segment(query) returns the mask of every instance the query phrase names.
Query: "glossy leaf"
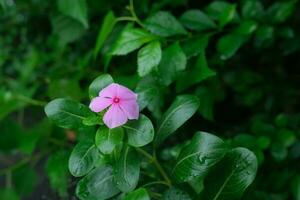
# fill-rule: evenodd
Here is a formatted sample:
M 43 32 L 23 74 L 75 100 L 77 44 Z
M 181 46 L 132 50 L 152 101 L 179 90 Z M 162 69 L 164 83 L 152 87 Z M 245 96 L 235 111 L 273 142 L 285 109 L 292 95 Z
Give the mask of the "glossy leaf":
M 188 10 L 181 16 L 180 20 L 184 26 L 192 30 L 200 31 L 210 29 L 216 28 L 217 27 L 213 20 L 208 17 L 205 13 L 199 10 Z
M 84 126 L 81 121 L 87 116 L 92 114 L 88 107 L 72 100 L 59 98 L 61 99 L 56 99 L 48 103 L 45 108 L 45 112 L 48 118 L 49 118 L 58 126 L 63 128 L 74 129 L 78 129 Z
M 142 45 L 155 39 L 157 38 L 143 29 L 138 28 L 134 28 L 130 26 L 126 26 L 128 27 L 125 27 L 120 36 L 117 40 L 113 49 L 112 52 L 113 55 L 125 55 L 137 49 L 142 46 Z
M 123 199 L 124 200 L 150 200 L 150 198 L 146 189 L 142 188 L 140 188 L 136 190 L 127 194 Z
M 163 84 L 167 85 L 171 84 L 174 79 L 176 79 L 177 75 L 186 68 L 187 59 L 179 44 L 180 43 L 175 43 L 163 50 L 162 57 L 160 64 L 158 68 L 158 73 L 159 71 Z
M 112 153 L 116 146 L 122 142 L 123 138 L 123 129 L 119 127 L 119 128 L 110 129 L 105 126 L 101 126 L 98 130 L 96 134 L 95 142 L 98 149 L 104 154 L 108 154 Z
M 176 97 L 176 98 L 169 108 L 164 114 L 158 126 L 155 140 L 155 144 L 158 145 L 162 143 L 162 142 L 182 125 L 189 119 L 190 119 L 197 110 L 199 106 L 199 101 L 197 97 L 192 95 L 183 95 Z
M 80 22 L 86 28 L 88 28 L 88 26 L 87 9 L 86 0 L 57 0 L 58 10 L 65 15 L 71 17 L 76 20 Z
M 114 11 L 109 11 L 104 18 L 104 19 L 98 34 L 95 48 L 93 54 L 95 60 L 97 56 L 105 41 L 111 32 L 114 27 L 116 23 L 116 18 L 113 12 Z
M 229 34 L 220 38 L 217 44 L 217 49 L 218 51 L 221 55 L 221 59 L 225 59 L 224 60 L 229 58 L 232 57 L 245 41 L 246 38 L 244 36 L 237 34 Z
M 140 163 L 138 155 L 135 150 L 131 147 L 127 146 L 125 146 L 122 151 L 121 156 L 117 161 L 114 167 L 114 181 L 116 185 L 121 191 L 126 192 L 133 191 L 137 185 L 138 181 L 139 181 L 140 167 Z
M 116 187 L 113 181 L 112 168 L 111 166 L 100 166 L 92 171 L 86 176 L 78 182 L 76 189 L 76 193 L 77 197 L 81 200 L 91 200 L 108 199 L 119 193 L 119 191 Z
M 234 30 L 234 34 L 235 33 L 243 35 L 248 35 L 252 33 L 256 30 L 258 25 L 257 22 L 256 22 L 252 20 L 246 20 L 242 22 L 236 30 Z
M 182 190 L 175 187 L 172 187 L 169 189 L 163 194 L 162 199 L 163 200 L 191 200 L 191 198 L 188 193 Z
M 160 11 L 158 12 L 146 19 L 144 24 L 146 29 L 155 34 L 161 36 L 167 37 L 176 35 L 180 35 L 188 33 L 186 31 L 183 27 L 177 20 L 173 15 L 168 12 L 162 11 Z
M 86 140 L 77 144 L 73 150 L 70 157 L 68 165 L 69 166 L 69 170 L 73 176 L 78 177 L 84 176 L 85 175 L 91 171 L 95 165 L 96 161 L 98 160 L 99 154 L 99 153 L 96 147 L 92 141 Z
M 95 79 L 93 81 L 90 85 L 89 88 L 89 95 L 90 99 L 95 98 L 93 97 L 99 96 L 99 92 L 104 88 L 115 81 L 113 79 L 109 74 L 104 74 L 99 76 Z
M 146 116 L 142 115 L 141 115 L 138 120 L 129 121 L 127 124 L 123 126 L 126 130 L 128 138 L 128 144 L 135 147 L 140 147 L 148 144 L 153 141 L 154 135 L 154 130 L 153 126 L 151 122 Z
M 240 199 L 246 189 L 253 181 L 256 175 L 257 167 L 257 160 L 255 155 L 250 151 L 244 148 L 235 148 L 228 152 L 221 162 L 219 162 L 215 168 L 209 172 L 205 179 L 204 183 L 205 187 L 202 195 L 204 199 L 225 200 L 231 200 Z
M 208 67 L 205 55 L 205 52 L 201 52 L 199 56 L 197 60 L 197 61 L 192 69 L 184 71 L 178 79 L 178 80 L 176 83 L 176 87 L 177 91 L 181 91 L 188 88 L 193 85 L 202 81 L 206 79 L 216 75 L 216 72 L 211 69 Z
M 147 45 L 139 50 L 138 55 L 138 72 L 139 76 L 144 76 L 148 74 L 156 67 L 157 67 L 161 59 L 161 55 L 162 53 L 160 45 L 161 44 L 157 41 L 153 41 L 155 42 L 152 42 Z
M 175 165 L 172 172 L 175 178 L 180 182 L 188 181 L 196 177 L 204 177 L 208 173 L 211 168 L 223 158 L 226 153 L 228 148 L 226 144 L 219 138 L 215 136 L 208 133 L 202 132 L 197 132 L 194 136 L 190 144 L 186 145 L 181 151 L 178 157 Z

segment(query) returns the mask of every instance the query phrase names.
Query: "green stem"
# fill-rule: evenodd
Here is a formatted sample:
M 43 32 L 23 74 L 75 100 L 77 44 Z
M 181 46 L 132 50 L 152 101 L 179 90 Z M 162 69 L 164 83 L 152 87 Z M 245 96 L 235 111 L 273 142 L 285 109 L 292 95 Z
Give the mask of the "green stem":
M 119 17 L 115 20 L 120 21 L 132 21 L 136 22 L 136 19 L 134 17 L 124 16 L 123 17 Z
M 156 157 L 151 155 L 147 152 L 140 148 L 136 148 L 138 152 L 140 152 L 142 154 L 154 164 L 162 176 L 164 178 L 167 185 L 170 186 L 172 185 L 172 183 L 167 174 L 158 161 Z
M 155 182 L 151 182 L 143 185 L 142 187 L 148 187 L 154 185 L 160 185 L 158 184 L 163 185 L 169 186 L 169 184 L 167 182 L 163 181 L 153 181 Z
M 4 169 L 0 170 L 0 176 L 8 173 L 9 172 L 13 171 L 21 167 L 30 161 L 30 158 L 24 158 L 24 159 L 17 163 Z
M 33 99 L 30 98 L 23 95 L 19 95 L 21 94 L 15 96 L 16 98 L 17 99 L 30 104 L 33 105 L 38 106 L 42 106 L 42 107 L 46 105 L 48 103 L 46 102 Z
M 135 12 L 133 1 L 134 0 L 130 0 L 129 10 L 133 18 L 135 19 L 136 23 L 138 23 L 141 27 L 145 27 L 144 26 L 140 20 L 137 16 Z

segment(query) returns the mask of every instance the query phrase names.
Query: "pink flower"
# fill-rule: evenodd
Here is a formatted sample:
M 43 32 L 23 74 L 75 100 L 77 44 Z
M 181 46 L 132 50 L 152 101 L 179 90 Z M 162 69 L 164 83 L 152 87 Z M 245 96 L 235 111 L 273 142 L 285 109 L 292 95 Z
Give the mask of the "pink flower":
M 127 88 L 116 83 L 112 83 L 100 91 L 99 96 L 92 99 L 92 100 L 89 106 L 93 112 L 100 112 L 108 107 L 109 107 L 108 111 L 105 114 L 103 118 L 104 123 L 111 129 L 122 125 L 126 123 L 128 119 L 138 119 L 139 115 L 139 108 L 137 102 L 137 94 L 136 94 Z

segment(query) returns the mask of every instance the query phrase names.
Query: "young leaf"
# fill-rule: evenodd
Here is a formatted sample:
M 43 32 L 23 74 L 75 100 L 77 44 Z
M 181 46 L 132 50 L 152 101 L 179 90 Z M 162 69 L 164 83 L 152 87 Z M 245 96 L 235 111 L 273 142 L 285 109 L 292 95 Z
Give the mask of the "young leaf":
M 225 155 L 228 148 L 226 144 L 219 138 L 215 136 L 208 133 L 202 132 L 197 132 L 194 136 L 190 144 L 186 145 L 181 151 L 178 157 L 175 165 L 172 172 L 174 176 L 179 182 L 183 182 L 188 181 L 194 178 L 195 176 L 200 177 L 204 177 L 212 167 L 222 159 Z
M 181 91 L 185 89 L 208 78 L 216 75 L 216 73 L 208 67 L 205 55 L 205 52 L 202 52 L 199 56 L 195 65 L 192 69 L 184 71 L 178 79 L 178 80 L 176 83 L 176 89 L 177 91 Z
M 114 11 L 109 11 L 104 18 L 102 25 L 99 31 L 97 39 L 93 54 L 95 60 L 97 56 L 107 37 L 108 37 L 116 23 L 116 18 L 113 12 Z
M 58 126 L 63 128 L 72 129 L 78 129 L 82 127 L 83 126 L 82 121 L 87 116 L 92 114 L 88 107 L 72 100 L 59 98 L 61 99 L 56 99 L 48 103 L 45 108 L 45 112 L 48 118 L 49 118 Z
M 138 155 L 135 150 L 131 147 L 129 146 L 125 146 L 122 151 L 120 159 L 118 160 L 117 161 L 114 167 L 114 181 L 119 189 L 124 192 L 128 192 L 134 190 L 137 185 L 139 179 L 140 167 L 140 163 Z
M 123 200 L 150 200 L 150 198 L 146 189 L 142 188 L 140 188 L 136 190 L 127 194 L 124 198 Z
M 58 9 L 61 13 L 74 19 L 78 21 L 86 28 L 88 28 L 87 8 L 86 1 L 86 0 L 59 0 L 57 1 Z
M 68 153 L 64 152 L 65 151 L 61 151 L 57 153 L 49 157 L 49 158 L 46 165 L 46 169 L 49 181 L 52 188 L 56 191 L 57 191 L 60 197 L 65 198 L 68 196 L 68 182 L 69 177 L 68 166 Z
M 73 150 L 70 157 L 68 165 L 69 166 L 69 170 L 73 176 L 78 177 L 84 176 L 85 175 L 90 171 L 91 171 L 99 157 L 99 153 L 96 147 L 92 141 L 86 140 L 77 144 Z
M 138 120 L 134 120 L 129 122 L 125 125 L 122 127 L 126 129 L 126 130 L 128 138 L 128 144 L 133 146 L 136 147 L 140 147 L 152 142 L 154 135 L 154 130 L 153 126 L 151 122 L 146 116 L 142 115 L 141 115 Z
M 177 42 L 163 50 L 162 57 L 161 61 L 158 68 L 159 73 L 164 84 L 167 85 L 171 84 L 172 82 L 177 76 L 179 72 L 185 69 L 187 60 L 185 55 L 182 50 L 178 42 Z
M 152 42 L 147 45 L 139 50 L 138 55 L 138 74 L 143 77 L 144 76 L 150 73 L 159 63 L 161 59 L 161 53 L 162 55 L 160 43 L 157 41 L 153 41 L 155 42 Z
M 245 41 L 247 39 L 243 36 L 238 34 L 229 34 L 220 38 L 217 44 L 217 49 L 218 51 L 221 55 L 221 59 L 227 59 L 233 56 L 236 52 L 241 46 Z
M 118 128 L 110 129 L 104 126 L 103 126 L 99 128 L 96 134 L 95 142 L 98 149 L 104 154 L 108 154 L 112 153 L 116 146 L 117 145 L 121 143 L 123 139 L 123 130 L 122 128 Z
M 252 152 L 247 149 L 243 148 L 235 148 L 228 152 L 226 156 L 218 163 L 214 169 L 209 172 L 205 179 L 204 186 L 205 184 L 204 190 L 202 195 L 204 199 L 225 200 L 231 200 L 240 199 L 243 193 L 246 189 L 253 181 L 256 175 L 257 167 L 257 161 L 256 157 Z
M 199 10 L 188 10 L 181 16 L 180 20 L 184 26 L 192 30 L 200 31 L 214 28 L 218 27 L 216 25 L 206 14 Z
M 182 27 L 182 26 L 173 15 L 168 12 L 162 11 L 160 11 L 158 12 L 146 19 L 145 23 L 144 24 L 146 29 L 147 29 L 151 32 L 160 36 L 167 37 L 176 35 L 187 34 L 186 30 Z
M 117 40 L 114 47 L 113 46 L 112 54 L 115 55 L 125 55 L 137 49 L 142 46 L 142 45 L 155 39 L 156 39 L 156 36 L 154 36 L 143 29 L 138 28 L 134 28 L 130 26 L 126 26 L 128 27 L 125 27 L 120 36 Z
M 108 199 L 112 197 L 120 192 L 116 187 L 113 181 L 112 168 L 111 166 L 100 166 L 92 171 L 86 176 L 78 182 L 76 189 L 76 193 L 77 197 L 81 200 L 93 200 L 104 199 Z
M 161 120 L 160 121 L 157 131 L 155 142 L 156 145 L 160 145 L 165 139 L 175 131 L 182 125 L 190 118 L 193 116 L 193 115 L 197 110 L 199 106 L 199 101 L 197 97 L 192 95 L 182 95 L 177 97 L 170 107 L 163 116 Z
M 188 193 L 182 190 L 175 187 L 172 187 L 166 191 L 163 195 L 162 200 L 191 200 L 191 198 Z
M 89 95 L 90 99 L 95 98 L 93 97 L 99 96 L 99 92 L 104 88 L 115 81 L 113 79 L 109 74 L 104 74 L 99 76 L 95 79 L 93 81 L 90 85 L 89 88 Z

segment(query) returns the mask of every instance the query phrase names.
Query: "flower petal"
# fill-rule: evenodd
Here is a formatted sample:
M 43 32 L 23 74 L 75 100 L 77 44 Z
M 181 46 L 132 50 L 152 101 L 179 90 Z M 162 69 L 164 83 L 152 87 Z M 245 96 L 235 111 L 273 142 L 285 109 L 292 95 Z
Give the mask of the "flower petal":
M 108 110 L 105 114 L 103 118 L 104 123 L 111 129 L 122 125 L 126 123 L 127 121 L 127 117 L 125 113 L 121 110 L 119 106 L 115 104 L 113 104 Z
M 112 100 L 110 99 L 105 98 L 101 97 L 96 97 L 94 98 L 93 98 L 89 106 L 90 109 L 94 112 L 100 112 L 106 108 L 110 105 L 112 104 Z
M 113 98 L 116 96 L 117 96 L 119 88 L 119 85 L 115 83 L 113 83 L 109 85 L 100 91 L 99 94 L 100 97 Z
M 119 104 L 121 108 L 124 112 L 126 115 L 128 119 L 138 119 L 139 115 L 139 107 L 136 100 L 124 100 L 119 103 Z
M 134 92 L 127 88 L 121 85 L 119 85 L 118 91 L 118 95 L 120 99 L 129 100 L 136 100 L 137 98 L 137 94 L 134 93 Z

